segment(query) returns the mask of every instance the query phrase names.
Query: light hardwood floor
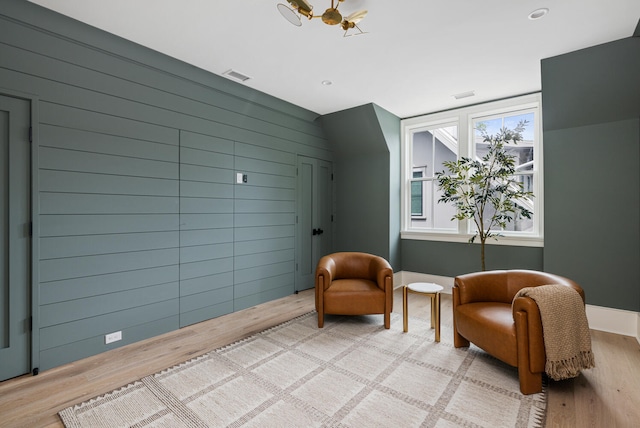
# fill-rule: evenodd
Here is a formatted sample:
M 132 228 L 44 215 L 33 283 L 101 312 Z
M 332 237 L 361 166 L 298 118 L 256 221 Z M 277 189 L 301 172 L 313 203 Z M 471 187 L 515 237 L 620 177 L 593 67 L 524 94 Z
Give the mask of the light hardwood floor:
M 195 325 L 43 372 L 37 376 L 24 376 L 0 383 L 0 427 L 63 427 L 57 412 L 64 408 L 104 393 L 171 366 L 313 310 L 314 303 L 312 290 L 304 292 Z M 575 380 L 549 383 L 547 427 L 590 427 L 623 428 L 640 426 L 640 346 L 635 338 L 600 332 L 592 330 L 593 348 L 596 358 L 596 368 L 586 371 Z M 429 312 L 429 297 L 412 295 L 409 300 L 411 316 L 427 316 Z M 451 296 L 442 295 L 442 322 L 451 322 Z M 401 290 L 396 290 L 394 297 L 394 312 L 402 313 Z

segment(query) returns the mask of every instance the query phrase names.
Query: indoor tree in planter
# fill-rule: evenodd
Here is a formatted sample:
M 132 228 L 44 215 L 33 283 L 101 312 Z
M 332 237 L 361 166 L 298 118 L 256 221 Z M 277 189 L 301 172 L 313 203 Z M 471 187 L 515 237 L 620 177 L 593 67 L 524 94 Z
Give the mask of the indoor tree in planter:
M 473 219 L 477 232 L 468 240 L 471 244 L 479 236 L 481 247 L 481 267 L 485 271 L 485 243 L 488 238 L 497 238 L 508 223 L 519 216 L 531 219 L 532 213 L 521 202 L 533 197 L 533 193 L 524 190 L 522 183 L 516 179 L 516 159 L 505 149 L 505 144 L 511 143 L 516 144 L 521 140 L 527 121 L 520 121 L 513 130 L 502 128 L 496 135 L 489 135 L 482 124 L 477 128 L 488 145 L 488 151 L 480 160 L 464 157 L 455 161 L 447 161 L 442 164 L 449 170 L 436 173 L 439 188 L 442 194 L 438 202 L 452 203 L 457 210 L 453 218 L 458 220 Z

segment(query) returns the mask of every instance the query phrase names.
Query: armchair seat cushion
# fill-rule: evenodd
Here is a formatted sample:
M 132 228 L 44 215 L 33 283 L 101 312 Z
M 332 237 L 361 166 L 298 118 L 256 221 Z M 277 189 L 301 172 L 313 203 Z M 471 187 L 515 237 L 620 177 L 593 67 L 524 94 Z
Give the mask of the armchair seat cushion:
M 456 315 L 456 323 L 459 334 L 482 349 L 490 353 L 495 357 L 512 366 L 517 366 L 516 331 L 512 311 L 511 304 L 496 302 L 479 302 L 459 306 Z
M 384 313 L 385 305 L 385 292 L 378 287 L 376 283 L 370 280 L 362 279 L 342 279 L 333 281 L 331 287 L 324 292 L 324 312 L 330 314 L 356 315 L 367 313 Z

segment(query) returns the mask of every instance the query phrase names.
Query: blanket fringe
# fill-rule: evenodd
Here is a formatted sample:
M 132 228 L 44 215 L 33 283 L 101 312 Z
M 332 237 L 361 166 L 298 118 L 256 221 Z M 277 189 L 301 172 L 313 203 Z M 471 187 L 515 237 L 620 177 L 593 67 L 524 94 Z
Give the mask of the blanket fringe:
M 588 351 L 583 351 L 569 359 L 553 361 L 546 360 L 545 371 L 548 376 L 554 380 L 562 380 L 577 377 L 583 369 L 587 369 L 595 367 L 595 360 L 593 352 L 590 350 Z

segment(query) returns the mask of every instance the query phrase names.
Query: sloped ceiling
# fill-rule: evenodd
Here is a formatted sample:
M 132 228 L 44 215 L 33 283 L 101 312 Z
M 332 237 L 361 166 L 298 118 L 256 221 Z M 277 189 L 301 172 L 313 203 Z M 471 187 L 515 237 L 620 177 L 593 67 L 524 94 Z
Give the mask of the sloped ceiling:
M 278 13 L 277 4 L 287 0 L 180 0 L 29 0 L 35 3 L 217 74 L 233 69 L 252 78 L 243 84 L 320 114 L 326 114 L 373 102 L 401 118 L 540 90 L 540 59 L 632 36 L 640 19 L 640 0 L 483 0 L 346 0 L 338 6 L 345 16 L 362 8 L 369 11 L 360 26 L 367 34 L 344 38 L 340 28 L 323 24 L 319 19 L 303 20 L 301 28 L 291 25 Z M 318 16 L 331 4 L 331 0 L 309 0 Z M 540 8 L 549 8 L 549 13 L 540 20 L 528 20 L 529 13 Z M 473 91 L 476 96 L 456 100 L 453 95 Z M 327 79 L 332 85 L 322 85 Z

